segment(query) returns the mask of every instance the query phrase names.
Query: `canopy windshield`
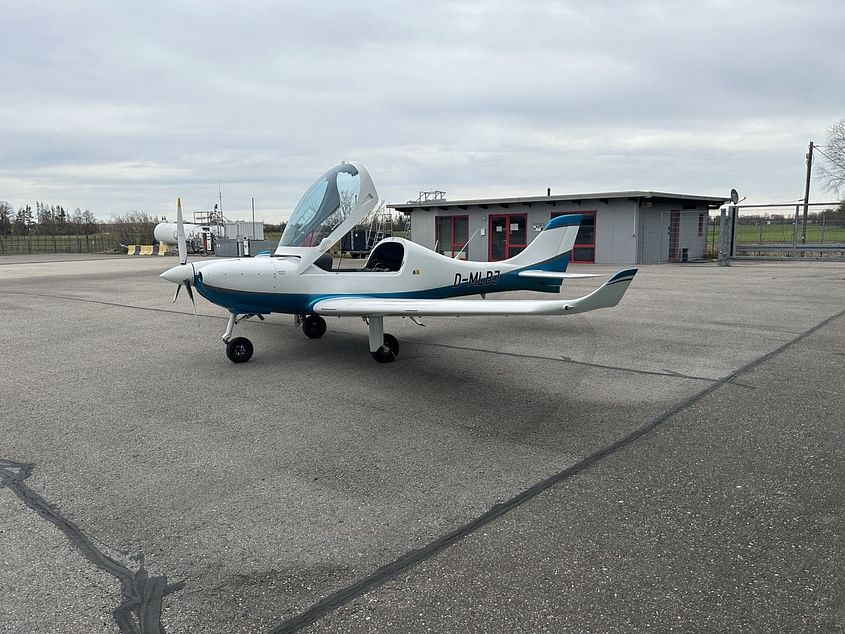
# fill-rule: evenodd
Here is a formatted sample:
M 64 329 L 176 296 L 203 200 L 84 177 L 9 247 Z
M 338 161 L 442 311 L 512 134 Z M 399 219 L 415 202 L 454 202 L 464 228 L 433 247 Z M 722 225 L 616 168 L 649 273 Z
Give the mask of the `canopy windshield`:
M 330 235 L 334 229 L 356 212 L 365 215 L 367 210 L 357 204 L 361 186 L 360 173 L 354 164 L 344 163 L 332 168 L 317 180 L 307 191 L 295 208 L 282 235 L 279 246 L 290 247 L 309 247 L 318 246 L 322 240 Z

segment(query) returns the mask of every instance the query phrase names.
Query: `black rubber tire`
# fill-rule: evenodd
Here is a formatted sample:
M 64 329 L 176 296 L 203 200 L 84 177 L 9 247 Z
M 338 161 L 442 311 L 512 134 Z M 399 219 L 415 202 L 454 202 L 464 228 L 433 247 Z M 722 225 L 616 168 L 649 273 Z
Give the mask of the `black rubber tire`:
M 372 357 L 379 363 L 389 363 L 394 361 L 398 357 L 399 349 L 399 342 L 392 334 L 384 333 L 384 345 L 378 350 L 374 352 L 371 352 Z
M 228 358 L 234 363 L 243 363 L 248 361 L 253 354 L 254 348 L 250 340 L 244 337 L 238 337 L 229 341 L 226 347 L 226 353 Z
M 308 337 L 314 339 L 322 337 L 325 333 L 327 328 L 325 320 L 320 315 L 309 315 L 303 320 L 302 327 L 304 334 Z

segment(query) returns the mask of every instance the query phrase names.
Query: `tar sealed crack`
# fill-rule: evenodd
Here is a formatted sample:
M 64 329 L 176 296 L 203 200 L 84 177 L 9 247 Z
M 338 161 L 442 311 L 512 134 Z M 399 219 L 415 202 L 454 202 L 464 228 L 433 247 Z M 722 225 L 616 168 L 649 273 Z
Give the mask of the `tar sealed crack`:
M 184 587 L 184 582 L 168 584 L 165 576 L 149 576 L 143 565 L 143 554 L 132 557 L 141 563 L 135 572 L 102 552 L 81 530 L 76 524 L 61 515 L 56 508 L 34 491 L 24 482 L 32 473 L 33 465 L 0 459 L 0 483 L 14 492 L 24 504 L 44 519 L 55 525 L 82 554 L 86 559 L 121 582 L 123 602 L 112 612 L 122 634 L 162 634 L 166 631 L 161 623 L 161 613 L 163 597 Z

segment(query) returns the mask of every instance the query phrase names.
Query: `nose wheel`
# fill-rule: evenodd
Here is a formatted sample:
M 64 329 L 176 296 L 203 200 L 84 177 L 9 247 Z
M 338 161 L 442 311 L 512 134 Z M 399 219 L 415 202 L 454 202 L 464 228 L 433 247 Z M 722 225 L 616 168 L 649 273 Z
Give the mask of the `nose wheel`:
M 237 337 L 230 340 L 226 345 L 226 353 L 228 358 L 234 363 L 243 363 L 249 360 L 253 354 L 254 349 L 253 345 L 249 339 L 244 337 Z
M 260 320 L 264 319 L 263 315 L 257 314 L 236 314 L 232 313 L 229 317 L 226 330 L 223 335 L 222 339 L 226 346 L 226 352 L 228 359 L 234 363 L 243 363 L 249 361 L 253 354 L 254 350 L 252 342 L 248 339 L 244 337 L 232 337 L 234 326 L 241 321 L 257 315 Z

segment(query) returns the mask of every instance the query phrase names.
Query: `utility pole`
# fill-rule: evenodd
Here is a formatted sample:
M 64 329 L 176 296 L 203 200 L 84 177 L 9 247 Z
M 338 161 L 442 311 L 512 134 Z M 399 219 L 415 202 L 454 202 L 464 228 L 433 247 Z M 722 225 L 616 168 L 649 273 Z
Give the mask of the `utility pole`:
M 807 164 L 805 184 L 805 191 L 803 213 L 802 235 L 801 244 L 806 244 L 807 225 L 810 187 L 812 163 L 813 159 L 814 142 L 810 140 L 806 163 Z

